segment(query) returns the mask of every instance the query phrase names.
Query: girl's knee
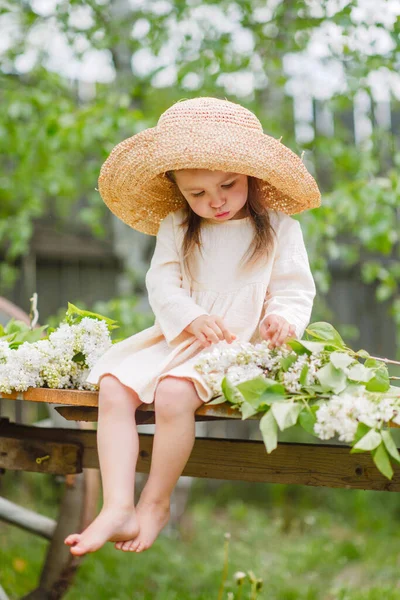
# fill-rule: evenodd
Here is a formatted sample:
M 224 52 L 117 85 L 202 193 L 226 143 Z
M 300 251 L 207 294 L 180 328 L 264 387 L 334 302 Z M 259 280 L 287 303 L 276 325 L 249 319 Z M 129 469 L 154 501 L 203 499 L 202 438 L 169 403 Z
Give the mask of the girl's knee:
M 184 412 L 194 412 L 200 406 L 201 402 L 198 396 L 193 383 L 187 379 L 169 376 L 162 379 L 158 385 L 155 394 L 155 412 L 160 416 L 168 418 L 172 418 L 182 414 Z
M 136 406 L 142 404 L 136 392 L 130 388 L 121 383 L 118 378 L 110 374 L 105 374 L 100 378 L 99 387 L 99 403 L 101 402 L 103 406 L 109 404 L 113 404 L 118 403 L 118 401 L 124 394 L 125 398 L 128 395 Z

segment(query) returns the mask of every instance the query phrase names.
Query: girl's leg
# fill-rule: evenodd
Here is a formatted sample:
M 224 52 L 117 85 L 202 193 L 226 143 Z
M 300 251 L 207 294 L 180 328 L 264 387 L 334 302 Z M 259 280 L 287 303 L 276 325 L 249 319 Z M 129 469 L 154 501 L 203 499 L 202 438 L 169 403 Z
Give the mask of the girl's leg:
M 97 550 L 107 541 L 127 540 L 138 534 L 139 530 L 134 504 L 134 488 L 135 472 L 139 445 L 135 417 L 135 411 L 141 403 L 136 393 L 122 384 L 112 374 L 103 376 L 100 383 L 97 440 L 98 451 L 103 490 L 103 508 L 95 520 L 81 534 L 71 534 L 65 539 L 65 543 L 71 546 L 71 554 L 80 555 Z
M 151 467 L 148 479 L 136 508 L 140 526 L 140 532 L 135 539 L 116 545 L 120 549 L 140 552 L 150 547 L 162 529 L 168 521 L 170 512 L 170 496 L 184 468 L 191 453 L 195 439 L 195 420 L 194 413 L 202 404 L 193 384 L 190 380 L 168 376 L 161 380 L 156 390 L 155 402 L 156 427 L 153 443 Z

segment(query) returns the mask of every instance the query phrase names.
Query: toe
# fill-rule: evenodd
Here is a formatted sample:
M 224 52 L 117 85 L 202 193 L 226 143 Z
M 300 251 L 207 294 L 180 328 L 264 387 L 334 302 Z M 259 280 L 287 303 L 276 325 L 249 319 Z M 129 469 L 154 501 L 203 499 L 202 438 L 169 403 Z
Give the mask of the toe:
M 123 542 L 120 541 L 115 543 L 115 548 L 119 550 L 123 549 L 122 548 Z
M 88 552 L 89 550 L 78 544 L 78 545 L 73 546 L 70 548 L 70 552 L 75 555 L 78 556 L 80 556 Z
M 128 551 L 130 546 L 131 542 L 130 540 L 123 542 L 121 546 L 121 550 L 126 551 Z
M 138 547 L 140 544 L 140 540 L 134 540 L 131 545 L 130 550 L 135 551 L 136 551 Z
M 67 537 L 64 541 L 65 544 L 70 546 L 79 542 L 80 538 L 80 534 L 72 534 L 68 536 Z

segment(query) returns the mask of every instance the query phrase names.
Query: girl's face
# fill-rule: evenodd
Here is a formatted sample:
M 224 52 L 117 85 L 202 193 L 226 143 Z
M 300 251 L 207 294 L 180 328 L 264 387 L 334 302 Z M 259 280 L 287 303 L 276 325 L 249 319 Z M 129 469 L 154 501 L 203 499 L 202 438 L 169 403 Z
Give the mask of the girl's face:
M 210 219 L 214 222 L 243 218 L 247 215 L 248 175 L 203 169 L 181 169 L 173 172 L 179 189 L 195 213 L 205 219 Z M 215 216 L 222 213 L 228 213 L 219 217 Z

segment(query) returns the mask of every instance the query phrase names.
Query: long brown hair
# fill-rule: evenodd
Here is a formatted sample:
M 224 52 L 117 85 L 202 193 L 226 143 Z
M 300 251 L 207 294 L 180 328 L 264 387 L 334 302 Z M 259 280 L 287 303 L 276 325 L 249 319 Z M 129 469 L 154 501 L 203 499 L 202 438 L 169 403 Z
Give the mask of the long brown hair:
M 254 228 L 255 234 L 251 244 L 246 252 L 245 257 L 252 253 L 245 262 L 240 265 L 240 269 L 250 269 L 260 259 L 268 255 L 272 248 L 275 232 L 270 221 L 270 216 L 261 192 L 261 181 L 254 177 L 248 175 L 248 190 L 247 205 L 249 216 Z M 175 184 L 177 193 L 184 201 L 184 209 L 185 217 L 180 225 L 184 231 L 183 247 L 182 245 L 184 267 L 189 275 L 193 279 L 190 267 L 190 260 L 196 247 L 197 246 L 202 253 L 201 230 L 202 218 L 192 210 L 188 202 L 179 189 L 173 171 L 168 171 L 164 174 Z

